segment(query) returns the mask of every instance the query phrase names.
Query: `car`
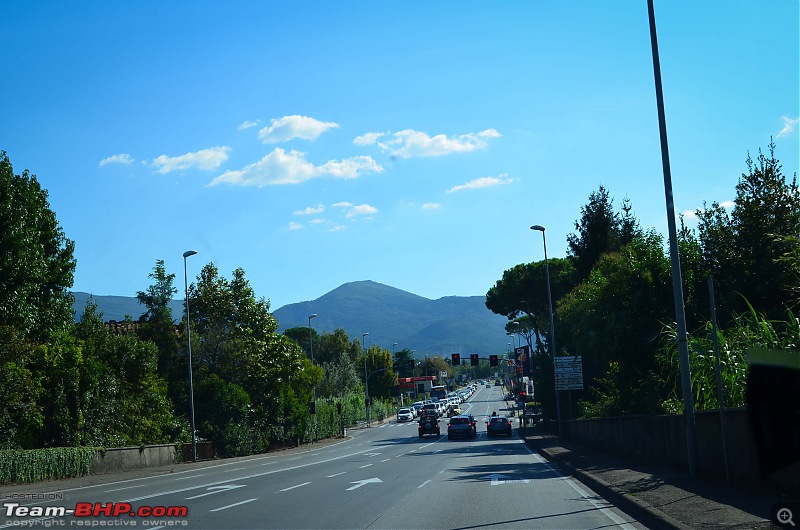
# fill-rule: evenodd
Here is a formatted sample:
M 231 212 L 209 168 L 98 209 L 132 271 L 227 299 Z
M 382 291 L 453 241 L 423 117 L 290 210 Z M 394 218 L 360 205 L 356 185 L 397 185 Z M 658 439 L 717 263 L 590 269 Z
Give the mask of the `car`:
M 470 415 L 458 415 L 451 417 L 448 423 L 448 441 L 458 436 L 472 437 L 476 437 L 476 429 L 474 417 Z
M 420 418 L 418 425 L 418 434 L 419 438 L 423 438 L 424 435 L 429 434 L 440 435 L 440 427 L 436 413 L 429 413 Z
M 437 418 L 440 416 L 439 408 L 436 403 L 427 403 L 423 405 L 422 412 L 421 416 L 426 415 L 432 412 Z
M 487 437 L 491 437 L 497 434 L 506 434 L 511 437 L 512 433 L 512 424 L 508 417 L 501 415 L 493 415 L 487 422 Z
M 397 421 L 400 422 L 413 421 L 414 417 L 413 409 L 406 407 L 402 407 L 397 410 Z
M 452 405 L 450 408 L 449 413 L 449 417 L 453 417 L 456 416 L 461 415 L 461 409 L 459 405 Z
M 502 382 L 500 380 L 496 380 L 494 384 L 494 386 L 502 386 Z

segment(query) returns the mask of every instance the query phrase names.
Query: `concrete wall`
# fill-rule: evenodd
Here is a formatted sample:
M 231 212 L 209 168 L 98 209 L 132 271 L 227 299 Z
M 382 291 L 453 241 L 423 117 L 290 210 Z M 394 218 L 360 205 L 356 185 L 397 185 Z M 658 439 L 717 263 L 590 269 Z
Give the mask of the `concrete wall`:
M 588 446 L 637 459 L 646 460 L 677 468 L 688 469 L 687 445 L 683 415 L 667 415 L 663 416 L 636 416 L 566 421 L 562 426 L 563 438 Z M 746 409 L 725 409 L 725 425 L 729 471 L 731 479 L 738 482 L 761 481 L 757 453 L 750 428 Z M 698 474 L 725 478 L 725 463 L 719 410 L 695 412 Z M 776 485 L 796 488 L 800 479 L 800 465 L 795 465 L 771 478 Z
M 175 443 L 140 447 L 114 448 L 98 451 L 90 467 L 90 474 L 98 474 L 152 467 L 171 465 L 177 463 Z

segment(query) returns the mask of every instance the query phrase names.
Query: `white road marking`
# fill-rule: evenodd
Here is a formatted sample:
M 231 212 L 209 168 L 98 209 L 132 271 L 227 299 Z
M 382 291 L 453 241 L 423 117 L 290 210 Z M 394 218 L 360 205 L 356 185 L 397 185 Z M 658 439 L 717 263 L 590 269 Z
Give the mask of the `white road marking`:
M 306 483 L 299 484 L 294 486 L 279 490 L 281 492 L 283 492 L 291 490 L 302 487 L 306 485 L 311 484 L 311 482 L 304 482 Z
M 348 472 L 344 471 L 342 472 L 327 476 L 327 478 L 331 478 L 342 475 L 347 473 Z
M 255 498 L 251 498 L 253 499 L 250 499 L 229 505 L 214 509 L 210 510 L 211 512 L 215 512 L 223 510 L 241 505 L 258 500 Z

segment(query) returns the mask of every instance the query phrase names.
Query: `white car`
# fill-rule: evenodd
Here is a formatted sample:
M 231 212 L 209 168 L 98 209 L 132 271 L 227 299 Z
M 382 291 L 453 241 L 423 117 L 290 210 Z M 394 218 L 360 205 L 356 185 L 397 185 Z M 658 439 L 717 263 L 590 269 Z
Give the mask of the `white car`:
M 397 421 L 400 422 L 413 421 L 414 417 L 414 414 L 411 408 L 403 407 L 397 410 Z

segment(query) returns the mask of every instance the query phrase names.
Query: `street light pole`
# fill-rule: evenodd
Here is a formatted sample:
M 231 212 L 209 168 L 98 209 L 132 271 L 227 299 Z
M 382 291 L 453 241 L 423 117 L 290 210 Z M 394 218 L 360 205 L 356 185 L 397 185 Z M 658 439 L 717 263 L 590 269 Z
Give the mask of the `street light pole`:
M 530 227 L 532 230 L 541 231 L 543 238 L 544 254 L 546 270 L 546 281 L 548 298 L 548 302 L 550 326 L 550 340 L 551 352 L 555 371 L 555 360 L 557 353 L 555 340 L 553 312 L 551 290 L 549 268 L 546 247 L 545 227 L 538 225 L 534 225 Z M 554 379 L 555 391 L 556 397 L 558 430 L 559 438 L 562 438 L 562 428 L 559 393 L 558 386 Z
M 313 338 L 311 324 L 311 319 L 316 318 L 318 314 L 310 314 L 308 317 L 308 323 L 310 343 L 310 354 L 312 366 L 314 365 L 313 346 Z M 314 437 L 316 438 L 316 430 L 317 425 L 316 420 L 316 404 L 315 385 L 312 388 L 312 399 L 314 410 Z
M 192 359 L 191 350 L 190 324 L 189 322 L 190 318 L 188 288 L 187 263 L 187 258 L 198 253 L 193 250 L 189 250 L 183 253 L 184 263 L 185 290 L 186 310 L 186 325 L 187 337 L 188 359 L 189 392 L 190 402 L 190 423 L 192 434 L 192 461 L 196 462 L 197 458 L 196 451 L 196 436 L 194 408 L 193 389 Z
M 695 475 L 697 468 L 697 442 L 691 378 L 682 281 L 674 206 L 671 173 L 669 156 L 661 74 L 653 0 L 648 0 L 648 14 L 650 31 L 658 117 L 662 158 L 662 165 L 665 193 L 673 286 L 673 300 L 676 316 L 676 328 L 681 371 L 681 382 L 683 398 L 685 430 L 689 473 Z
M 365 414 L 367 425 L 368 427 L 370 423 L 369 412 L 369 394 L 368 383 L 367 360 L 367 352 L 365 339 L 370 333 L 362 333 L 362 347 L 364 351 L 364 361 L 365 383 Z

